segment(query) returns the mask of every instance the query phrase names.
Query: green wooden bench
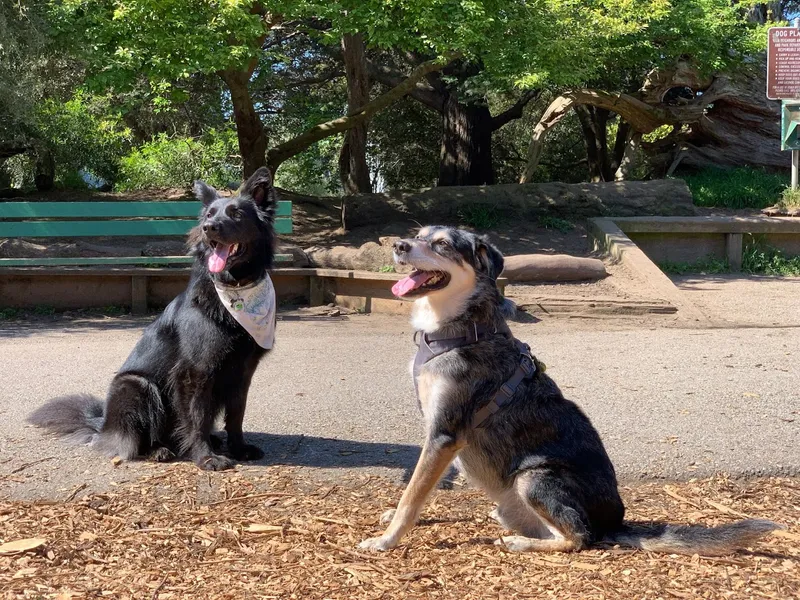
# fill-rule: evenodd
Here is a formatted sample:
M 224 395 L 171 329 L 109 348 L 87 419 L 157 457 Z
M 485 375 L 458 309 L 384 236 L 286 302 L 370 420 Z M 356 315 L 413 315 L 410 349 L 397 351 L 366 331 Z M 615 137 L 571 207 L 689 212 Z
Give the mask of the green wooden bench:
M 0 238 L 85 238 L 114 236 L 141 237 L 184 237 L 196 223 L 202 206 L 198 201 L 141 202 L 0 202 Z M 193 262 L 194 257 L 182 256 L 137 256 L 0 258 L 0 268 L 29 268 L 41 271 L 45 268 L 87 268 L 110 267 L 117 268 L 154 267 L 153 272 L 163 272 L 166 268 L 186 267 Z M 132 309 L 138 313 L 146 309 L 146 275 L 139 268 L 132 280 Z M 276 210 L 275 229 L 278 234 L 292 233 L 291 201 L 280 201 Z M 292 263 L 292 255 L 277 254 L 276 264 Z

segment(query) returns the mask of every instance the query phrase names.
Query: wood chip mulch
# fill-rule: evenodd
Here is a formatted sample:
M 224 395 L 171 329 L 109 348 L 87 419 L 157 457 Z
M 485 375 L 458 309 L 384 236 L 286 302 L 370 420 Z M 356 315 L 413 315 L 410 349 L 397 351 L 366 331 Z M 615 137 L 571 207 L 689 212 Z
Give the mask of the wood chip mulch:
M 759 546 L 726 558 L 662 555 L 613 547 L 598 548 L 574 554 L 511 554 L 492 544 L 502 529 L 486 517 L 492 506 L 482 493 L 469 489 L 437 490 L 429 501 L 419 526 L 392 553 L 372 554 L 357 550 L 359 540 L 379 533 L 378 516 L 397 502 L 401 489 L 379 477 L 351 475 L 335 483 L 316 480 L 294 468 L 275 467 L 216 474 L 201 473 L 189 464 L 155 465 L 150 476 L 99 493 L 60 502 L 0 502 L 0 598 L 115 598 L 174 599 L 449 598 L 666 599 L 683 598 L 800 598 L 800 479 L 774 478 L 747 481 L 718 477 L 678 484 L 646 483 L 623 488 L 629 519 L 715 525 L 746 516 L 772 518 L 789 528 L 765 539 Z

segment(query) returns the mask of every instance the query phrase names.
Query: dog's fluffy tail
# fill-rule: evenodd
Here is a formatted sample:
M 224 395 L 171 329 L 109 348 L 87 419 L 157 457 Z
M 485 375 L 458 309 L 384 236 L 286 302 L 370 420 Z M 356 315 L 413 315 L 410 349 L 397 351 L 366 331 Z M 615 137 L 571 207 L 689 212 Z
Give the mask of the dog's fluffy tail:
M 87 394 L 77 394 L 54 398 L 36 410 L 28 417 L 27 421 L 35 426 L 44 428 L 54 434 L 65 438 L 72 443 L 81 444 L 88 444 L 94 441 L 101 430 L 104 422 L 105 404 L 102 400 Z
M 625 523 L 620 530 L 606 537 L 603 541 L 656 552 L 694 555 L 717 556 L 729 554 L 749 546 L 770 532 L 784 527 L 771 521 L 762 519 L 748 519 L 715 527 L 707 527 L 696 525 L 644 524 Z

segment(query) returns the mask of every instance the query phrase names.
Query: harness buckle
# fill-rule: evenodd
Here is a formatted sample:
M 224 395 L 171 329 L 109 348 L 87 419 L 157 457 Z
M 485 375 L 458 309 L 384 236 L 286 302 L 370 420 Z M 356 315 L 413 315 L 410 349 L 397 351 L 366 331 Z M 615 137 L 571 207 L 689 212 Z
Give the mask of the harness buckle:
M 499 393 L 503 394 L 508 399 L 510 399 L 513 395 L 515 391 L 515 390 L 506 383 L 504 383 L 500 386 Z
M 521 354 L 520 368 L 524 373 L 527 378 L 531 376 L 536 372 L 536 367 L 531 356 L 527 354 Z

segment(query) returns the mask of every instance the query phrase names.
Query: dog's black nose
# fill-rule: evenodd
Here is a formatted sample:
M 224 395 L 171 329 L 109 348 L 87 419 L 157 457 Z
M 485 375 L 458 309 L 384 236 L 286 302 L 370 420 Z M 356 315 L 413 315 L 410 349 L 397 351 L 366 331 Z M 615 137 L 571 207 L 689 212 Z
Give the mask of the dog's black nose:
M 204 232 L 213 231 L 217 231 L 218 227 L 216 223 L 210 222 L 212 223 L 205 223 L 202 227 L 202 228 Z
M 400 253 L 405 253 L 411 251 L 411 246 L 409 242 L 404 240 L 400 240 L 395 242 L 393 246 L 395 252 Z

